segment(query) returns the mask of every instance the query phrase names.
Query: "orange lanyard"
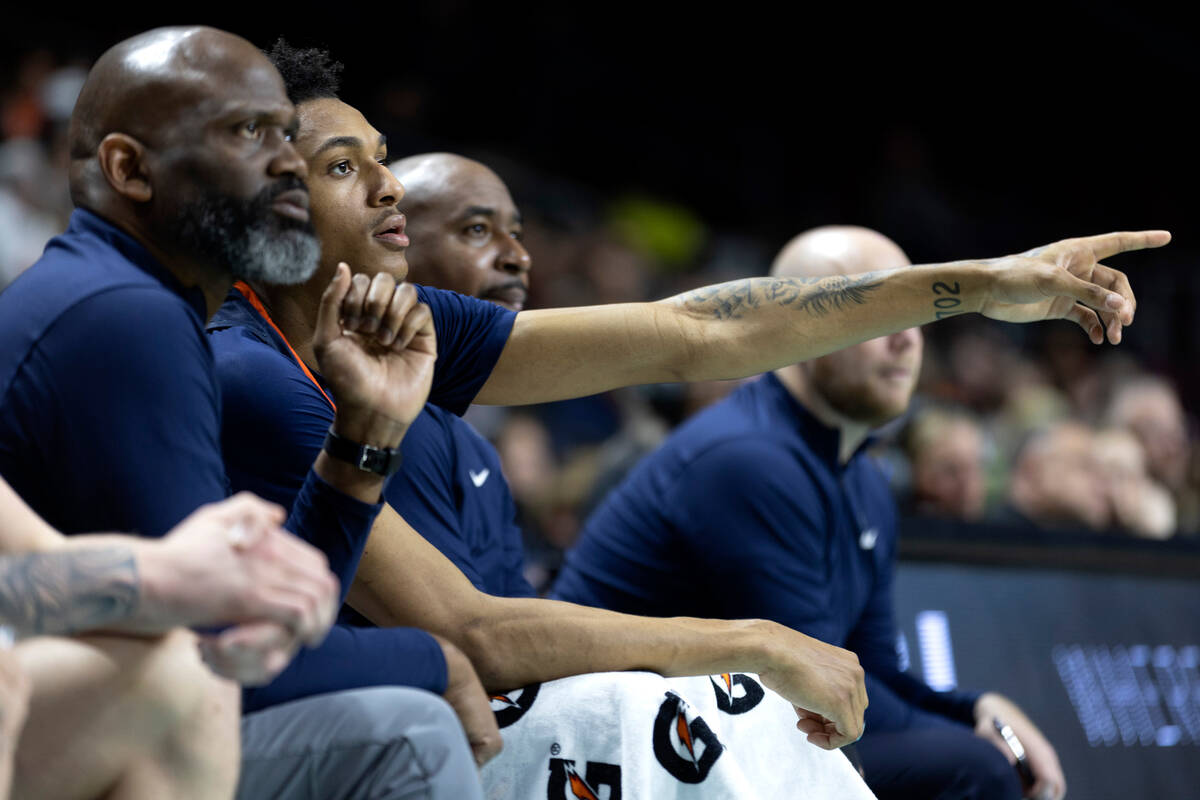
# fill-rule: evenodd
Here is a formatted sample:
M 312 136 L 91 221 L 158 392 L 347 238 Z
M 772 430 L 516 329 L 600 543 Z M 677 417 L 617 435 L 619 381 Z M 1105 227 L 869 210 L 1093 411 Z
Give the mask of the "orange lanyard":
M 304 373 L 330 405 L 336 413 L 336 406 L 332 400 L 319 383 L 307 366 L 300 358 L 280 329 L 271 318 L 267 310 L 251 286 L 243 281 L 239 280 L 234 283 L 234 288 L 243 295 L 256 311 L 274 330 L 287 347 L 292 356 Z

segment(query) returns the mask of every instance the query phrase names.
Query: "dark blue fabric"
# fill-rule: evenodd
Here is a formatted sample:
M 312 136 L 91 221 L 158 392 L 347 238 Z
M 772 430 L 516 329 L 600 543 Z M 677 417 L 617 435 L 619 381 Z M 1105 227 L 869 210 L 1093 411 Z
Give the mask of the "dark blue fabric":
M 516 313 L 499 306 L 454 292 L 416 285 L 417 297 L 431 308 L 438 344 L 438 354 L 429 402 L 459 416 L 464 414 L 492 372 L 508 339 L 516 318 Z
M 324 643 L 316 648 L 303 650 L 269 686 L 243 691 L 243 714 L 301 698 L 346 689 L 376 686 L 411 686 L 442 694 L 446 689 L 447 671 L 444 655 L 439 644 L 426 632 L 411 628 L 363 628 L 335 625 Z
M 523 550 L 521 532 L 515 521 L 516 508 L 495 448 L 459 417 L 429 403 L 407 432 L 402 447 L 404 462 L 401 470 L 389 481 L 384 494 L 388 503 L 400 512 L 408 523 L 453 562 L 480 591 L 499 596 L 530 597 L 537 595 L 523 575 Z
M 316 458 L 335 413 L 319 388 L 303 373 L 280 335 L 235 290 L 207 326 L 221 386 L 225 418 L 221 435 L 230 479 L 235 490 L 248 489 L 282 504 L 290 502 L 300 489 L 304 467 Z M 457 459 L 460 447 L 473 456 L 451 465 L 467 480 L 486 444 L 452 413 L 464 412 L 487 378 L 506 342 L 516 314 L 489 304 L 448 292 L 417 287 L 420 299 L 431 306 L 439 350 L 429 405 L 406 434 L 402 447 L 405 460 L 401 470 L 447 467 L 444 461 L 431 462 L 423 447 L 440 445 Z M 414 641 L 411 629 L 360 629 L 339 625 L 326 643 L 282 674 L 271 686 L 245 693 L 245 705 L 258 708 L 308 694 L 384 684 L 414 685 L 441 693 L 446 685 L 445 661 L 439 646 L 409 648 L 402 664 L 395 661 L 405 642 Z M 501 481 L 495 458 L 482 467 L 494 473 L 480 488 L 489 489 L 489 502 L 501 502 L 493 492 Z M 437 529 L 443 544 L 460 544 L 459 555 L 470 552 L 469 540 L 455 539 L 447 528 Z M 450 521 L 457 513 L 437 506 L 435 496 L 429 495 L 430 520 L 441 513 Z M 365 536 L 353 544 L 355 564 L 365 544 Z M 449 431 L 453 441 L 440 441 L 441 430 Z M 482 517 L 482 508 L 472 504 L 473 516 Z M 390 502 L 395 477 L 385 490 Z M 406 504 L 398 509 L 412 523 Z M 499 571 L 489 565 L 483 571 L 490 575 Z
M 228 493 L 218 445 L 219 417 L 218 392 L 212 373 L 212 357 L 202 334 L 205 311 L 203 295 L 185 289 L 133 239 L 89 211 L 74 212 L 67 232 L 50 241 L 41 259 L 0 294 L 0 473 L 39 514 L 64 533 L 106 530 L 161 536 L 199 505 L 223 498 Z
M 975 735 L 970 728 L 956 723 L 880 734 L 862 740 L 856 746 L 868 784 L 880 800 L 1021 800 L 1022 790 L 1017 771 L 994 744 Z
M 552 591 L 554 598 L 638 614 L 772 619 L 814 637 L 856 651 L 868 677 L 867 734 L 936 722 L 938 714 L 971 723 L 975 693 L 938 693 L 899 669 L 891 594 L 896 548 L 896 511 L 885 478 L 861 448 L 844 467 L 838 464 L 838 433 L 823 426 L 789 394 L 773 374 L 746 385 L 681 426 L 658 451 L 643 460 L 589 518 Z M 864 533 L 873 546 L 859 546 Z

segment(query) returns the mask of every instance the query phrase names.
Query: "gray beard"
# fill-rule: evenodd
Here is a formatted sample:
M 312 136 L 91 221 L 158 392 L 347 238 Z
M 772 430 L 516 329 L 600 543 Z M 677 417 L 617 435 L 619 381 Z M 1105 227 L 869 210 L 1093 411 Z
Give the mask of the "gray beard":
M 276 285 L 296 285 L 306 282 L 314 273 L 319 263 L 321 251 L 320 244 L 315 235 L 299 230 L 272 232 L 255 227 L 245 231 L 245 241 L 238 259 L 231 264 L 233 276 L 238 279 L 261 282 Z
M 283 180 L 275 186 L 266 188 L 253 198 L 243 200 L 211 192 L 181 206 L 168 233 L 178 247 L 193 257 L 229 272 L 234 278 L 281 285 L 293 285 L 305 282 L 314 274 L 319 264 L 320 244 L 311 221 L 301 222 L 280 216 L 272 210 L 273 199 L 282 191 L 304 186 L 298 179 Z

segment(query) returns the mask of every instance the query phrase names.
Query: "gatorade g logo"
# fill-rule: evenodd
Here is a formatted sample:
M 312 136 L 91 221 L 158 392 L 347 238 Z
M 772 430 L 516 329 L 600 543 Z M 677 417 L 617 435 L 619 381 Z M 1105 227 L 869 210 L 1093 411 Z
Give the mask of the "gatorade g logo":
M 541 683 L 534 683 L 522 688 L 507 693 L 491 696 L 491 707 L 495 715 L 498 727 L 502 729 L 517 722 L 532 706 L 536 699 Z
M 747 675 L 725 673 L 718 676 L 710 676 L 715 691 L 718 708 L 722 711 L 733 715 L 746 713 L 756 707 L 762 700 L 764 696 L 764 691 L 760 684 Z
M 621 770 L 619 765 L 587 761 L 586 776 L 581 776 L 576 769 L 574 760 L 551 758 L 549 764 L 550 776 L 547 793 L 548 800 L 621 800 Z M 606 786 L 608 791 L 602 791 Z
M 654 724 L 653 735 L 653 748 L 657 760 L 670 774 L 683 783 L 696 784 L 704 781 L 725 748 L 702 718 L 697 716 L 689 723 L 687 718 L 690 708 L 684 700 L 673 692 L 667 692 Z

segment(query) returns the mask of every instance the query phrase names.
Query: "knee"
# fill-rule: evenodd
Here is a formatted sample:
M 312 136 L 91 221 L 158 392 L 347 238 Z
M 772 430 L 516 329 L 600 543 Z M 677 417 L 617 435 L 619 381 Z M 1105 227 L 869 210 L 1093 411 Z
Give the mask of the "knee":
M 344 722 L 343 737 L 397 751 L 409 749 L 423 773 L 436 774 L 465 767 L 473 771 L 474 761 L 462 727 L 453 709 L 444 699 L 426 691 L 403 687 L 379 687 L 346 693 L 348 701 L 340 711 Z
M 174 629 L 153 644 L 134 672 L 131 690 L 134 701 L 166 730 L 170 731 L 185 727 L 199 716 L 218 716 L 228 721 L 232 729 L 236 730 L 240 707 L 240 693 L 236 685 L 217 677 L 200 659 L 195 633 L 182 629 Z
M 962 774 L 965 782 L 971 789 L 966 796 L 980 800 L 1020 800 L 1023 794 L 1021 784 L 1015 768 L 994 744 L 975 736 L 969 747 L 964 747 L 961 754 Z
M 933 726 L 924 728 L 873 735 L 869 733 L 859 747 L 869 784 L 880 798 L 924 797 L 939 800 L 1020 800 L 1022 793 L 1017 772 L 997 747 L 964 726 Z
M 346 692 L 338 713 L 342 718 L 349 735 L 362 740 L 381 743 L 400 738 L 436 736 L 445 731 L 459 731 L 461 727 L 453 708 L 441 697 L 423 690 L 405 687 L 375 687 Z

